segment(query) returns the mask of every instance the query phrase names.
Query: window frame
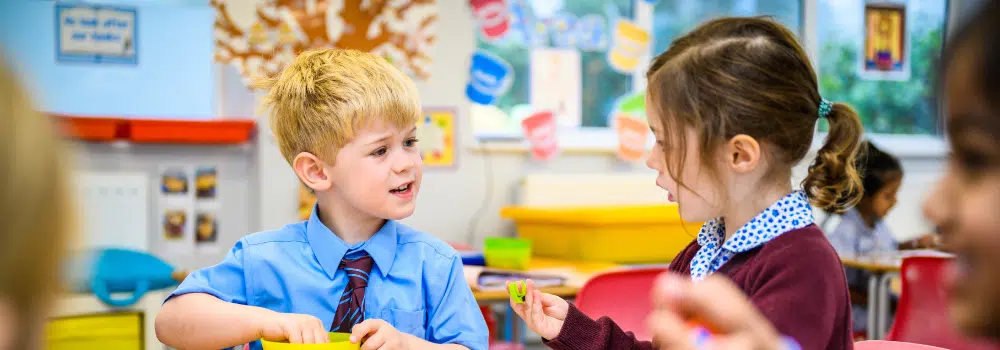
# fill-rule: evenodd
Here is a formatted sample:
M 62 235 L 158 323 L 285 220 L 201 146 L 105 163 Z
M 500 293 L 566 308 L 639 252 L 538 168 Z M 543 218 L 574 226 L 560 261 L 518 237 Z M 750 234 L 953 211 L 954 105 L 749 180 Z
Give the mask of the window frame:
M 887 151 L 903 158 L 934 158 L 947 156 L 947 144 L 942 132 L 944 123 L 938 112 L 938 124 L 941 126 L 936 134 L 895 134 L 867 133 L 867 137 Z M 565 154 L 614 154 L 617 150 L 618 143 L 616 134 L 608 127 L 580 127 L 576 128 L 560 128 L 558 136 L 561 152 Z M 527 153 L 528 146 L 520 132 L 490 132 L 478 133 L 472 130 L 473 141 L 469 148 L 474 152 L 504 152 Z M 820 48 L 818 44 L 818 0 L 801 0 L 801 36 L 806 52 L 815 67 L 819 67 L 818 56 Z M 654 12 L 654 4 L 641 0 L 633 0 L 633 16 L 637 24 L 652 32 Z M 642 58 L 635 71 L 631 73 L 633 91 L 643 90 L 646 84 L 645 71 L 654 53 L 650 52 Z M 953 5 L 957 2 L 946 0 L 945 42 L 956 17 Z M 827 134 L 818 130 L 814 136 L 812 151 L 818 150 Z M 653 143 L 651 139 L 648 150 L 652 148 Z

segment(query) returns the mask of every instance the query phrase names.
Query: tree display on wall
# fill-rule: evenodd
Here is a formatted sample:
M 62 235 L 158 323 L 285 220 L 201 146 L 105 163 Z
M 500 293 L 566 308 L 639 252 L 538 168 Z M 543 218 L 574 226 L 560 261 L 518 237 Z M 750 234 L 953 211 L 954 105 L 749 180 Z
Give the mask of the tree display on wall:
M 210 0 L 215 10 L 215 61 L 236 66 L 246 81 L 258 76 L 274 76 L 300 52 L 307 49 L 332 47 L 355 49 L 374 53 L 383 57 L 414 78 L 429 79 L 430 53 L 436 41 L 435 32 L 438 16 L 435 0 L 392 1 L 388 0 L 348 0 L 338 1 L 316 0 Z

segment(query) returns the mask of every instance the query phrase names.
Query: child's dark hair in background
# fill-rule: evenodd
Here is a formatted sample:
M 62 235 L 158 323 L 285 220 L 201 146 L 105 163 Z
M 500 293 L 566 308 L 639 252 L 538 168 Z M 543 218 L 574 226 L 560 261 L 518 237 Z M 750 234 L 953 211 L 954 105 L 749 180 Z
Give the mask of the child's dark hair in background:
M 903 169 L 898 159 L 894 156 L 883 151 L 868 141 L 863 141 L 857 162 L 856 167 L 861 175 L 864 192 L 862 199 L 858 203 L 856 207 L 865 221 L 873 223 L 886 215 L 896 202 L 896 195 L 903 176 Z

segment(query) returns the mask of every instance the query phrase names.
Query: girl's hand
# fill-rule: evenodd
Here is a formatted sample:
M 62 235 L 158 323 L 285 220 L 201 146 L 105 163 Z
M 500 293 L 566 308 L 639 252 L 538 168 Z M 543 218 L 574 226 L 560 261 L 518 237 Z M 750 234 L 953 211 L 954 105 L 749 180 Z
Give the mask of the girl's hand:
M 555 339 L 558 335 L 568 312 L 569 306 L 568 302 L 561 298 L 551 294 L 541 292 L 535 289 L 533 281 L 529 279 L 525 282 L 526 294 L 524 303 L 518 304 L 510 301 L 512 308 L 518 316 L 522 318 L 530 329 L 546 339 Z
M 698 283 L 692 283 L 689 278 L 665 273 L 654 283 L 653 296 L 654 311 L 648 319 L 648 325 L 654 336 L 654 341 L 663 349 L 765 349 L 770 350 L 787 349 L 788 345 L 778 334 L 768 320 L 763 317 L 738 288 L 725 278 L 713 275 Z M 711 330 L 711 335 L 707 337 L 703 335 L 704 330 L 691 326 L 690 320 L 695 320 L 702 326 Z

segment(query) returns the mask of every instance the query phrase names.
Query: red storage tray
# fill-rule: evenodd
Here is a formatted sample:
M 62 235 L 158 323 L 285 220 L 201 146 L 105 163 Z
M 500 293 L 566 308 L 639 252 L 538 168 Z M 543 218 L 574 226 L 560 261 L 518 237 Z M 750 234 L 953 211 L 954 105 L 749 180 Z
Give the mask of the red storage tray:
M 115 118 L 93 117 L 78 117 L 63 115 L 53 115 L 60 130 L 66 138 L 67 137 L 86 141 L 107 142 L 127 137 L 128 130 L 126 120 Z
M 251 136 L 256 122 L 252 120 L 204 120 L 200 121 L 178 120 L 146 120 L 136 119 L 129 121 L 130 129 L 129 141 L 136 143 L 162 143 L 185 144 L 238 144 L 248 142 Z

